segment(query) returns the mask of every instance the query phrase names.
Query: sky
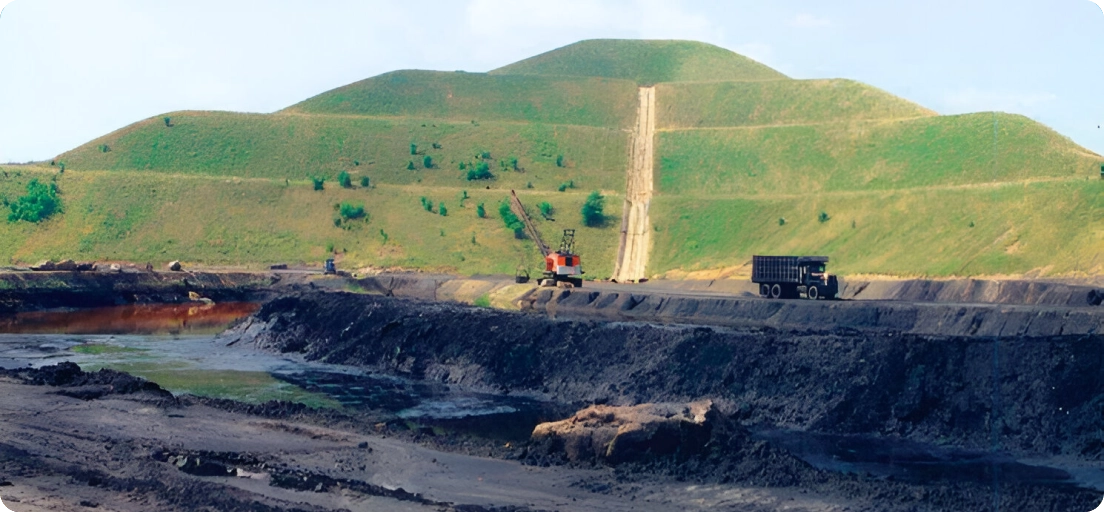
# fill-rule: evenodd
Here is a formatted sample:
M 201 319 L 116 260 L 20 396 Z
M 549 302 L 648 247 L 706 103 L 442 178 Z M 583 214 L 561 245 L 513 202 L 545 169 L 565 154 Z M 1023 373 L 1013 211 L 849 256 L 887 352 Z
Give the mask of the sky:
M 1088 148 L 1104 155 L 1104 112 L 1104 12 L 1089 0 L 927 0 L 923 2 L 842 0 L 833 2 L 798 0 L 323 0 L 293 2 L 280 0 L 0 0 L 0 163 L 44 160 L 138 120 L 177 110 L 275 111 L 332 88 L 397 69 L 486 71 L 587 38 L 691 39 L 714 44 L 758 60 L 794 78 L 848 78 L 871 84 L 945 114 L 998 110 L 1026 115 L 1053 128 Z

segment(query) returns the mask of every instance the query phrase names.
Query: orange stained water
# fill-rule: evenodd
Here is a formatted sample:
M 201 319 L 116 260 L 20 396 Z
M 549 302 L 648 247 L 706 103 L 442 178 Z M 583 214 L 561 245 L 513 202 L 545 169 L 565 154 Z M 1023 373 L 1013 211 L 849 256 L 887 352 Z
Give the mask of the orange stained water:
M 206 304 L 199 303 L 171 304 L 130 305 L 67 311 L 31 312 L 0 316 L 0 333 L 39 334 L 177 334 L 183 333 L 198 334 L 213 334 L 221 331 L 234 321 L 252 314 L 261 306 L 257 303 L 245 302 Z

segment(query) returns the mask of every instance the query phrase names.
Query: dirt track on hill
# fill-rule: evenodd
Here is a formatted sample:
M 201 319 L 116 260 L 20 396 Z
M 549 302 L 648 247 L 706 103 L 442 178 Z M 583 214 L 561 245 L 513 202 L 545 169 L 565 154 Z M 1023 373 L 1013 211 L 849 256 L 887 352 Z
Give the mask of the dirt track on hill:
M 654 144 L 656 125 L 656 93 L 654 87 L 640 88 L 640 106 L 638 112 L 638 124 L 634 131 L 631 159 L 631 166 L 628 172 L 626 193 L 622 220 L 621 241 L 613 279 L 620 282 L 637 281 L 646 277 L 645 273 L 650 249 L 650 228 L 649 211 L 654 185 Z

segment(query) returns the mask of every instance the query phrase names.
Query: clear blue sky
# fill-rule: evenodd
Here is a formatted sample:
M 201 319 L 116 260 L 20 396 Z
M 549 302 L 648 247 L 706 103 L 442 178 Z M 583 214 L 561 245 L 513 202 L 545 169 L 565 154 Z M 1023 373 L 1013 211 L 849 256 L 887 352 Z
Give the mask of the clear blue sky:
M 882 1 L 728 0 L 359 0 L 284 1 L 280 0 L 12 0 L 0 13 L 0 162 L 43 160 L 140 119 L 175 110 L 198 109 L 270 112 L 332 88 L 398 68 L 485 71 L 586 38 L 673 38 L 705 41 L 745 54 L 796 78 L 853 78 L 879 87 L 945 114 L 995 110 L 1024 114 L 1050 126 L 1096 152 L 1104 154 L 1104 105 L 1104 13 L 1089 0 L 928 0 L 921 2 Z

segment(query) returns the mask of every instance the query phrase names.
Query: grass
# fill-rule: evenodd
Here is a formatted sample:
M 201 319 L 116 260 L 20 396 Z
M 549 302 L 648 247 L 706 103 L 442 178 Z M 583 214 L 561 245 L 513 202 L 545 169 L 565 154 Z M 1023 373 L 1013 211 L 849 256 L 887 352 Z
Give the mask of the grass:
M 494 206 L 508 194 L 501 190 L 469 189 L 469 199 L 459 205 L 460 188 L 384 185 L 369 190 L 332 187 L 320 192 L 313 191 L 308 180 L 293 181 L 229 178 L 126 171 L 67 172 L 58 179 L 67 213 L 37 225 L 0 223 L 0 262 L 27 264 L 44 259 L 113 260 L 162 263 L 177 259 L 192 263 L 262 267 L 272 263 L 320 263 L 327 255 L 326 247 L 332 244 L 342 268 L 365 266 L 419 268 L 468 274 L 489 273 L 511 274 L 520 263 L 536 269 L 542 261 L 532 241 L 515 239 L 496 216 Z M 579 212 L 587 194 L 576 190 L 564 193 L 522 189 L 517 193 L 527 205 L 554 200 L 564 213 L 555 222 L 533 219 L 550 244 L 558 241 L 562 227 L 578 227 L 578 248 L 586 258 L 588 275 L 607 276 L 611 273 L 617 244 L 616 227 L 583 228 Z M 334 207 L 345 201 L 363 203 L 369 219 L 349 223 L 348 230 L 333 226 Z M 0 191 L 20 190 L 31 177 L 50 175 L 51 169 L 23 169 L 20 176 L 0 180 Z M 422 196 L 449 205 L 448 217 L 425 212 L 418 200 Z M 474 210 L 479 202 L 488 204 L 488 218 L 479 220 Z
M 286 113 L 340 114 L 455 120 L 465 122 L 508 121 L 610 127 L 629 126 L 635 117 L 635 84 L 629 81 L 579 77 L 559 77 L 501 76 L 478 73 L 423 71 L 396 71 L 368 79 L 326 92 L 285 109 Z
M 1091 154 L 1050 129 L 1022 116 L 986 113 L 899 121 L 737 129 L 672 131 L 659 134 L 657 143 L 658 189 L 666 194 L 767 195 L 838 191 L 889 190 L 905 188 L 958 185 L 1045 178 L 1087 177 L 1097 175 L 1102 157 Z
M 832 258 L 831 271 L 843 274 L 866 273 L 912 276 L 955 276 L 1036 273 L 1044 275 L 1082 274 L 1095 276 L 1104 272 L 1104 182 L 1098 178 L 1065 182 L 1006 184 L 982 188 L 817 194 L 782 199 L 659 197 L 652 202 L 655 248 L 650 262 L 649 275 L 677 269 L 694 270 L 739 266 L 749 262 L 753 254 L 825 254 Z M 822 210 L 832 218 L 822 224 L 817 217 Z M 788 221 L 780 227 L 780 217 Z
M 622 188 L 627 161 L 628 133 L 606 128 L 539 124 L 483 123 L 452 123 L 441 121 L 293 115 L 269 115 L 204 112 L 173 113 L 173 128 L 165 127 L 159 116 L 151 118 L 105 136 L 59 156 L 58 160 L 67 163 L 67 173 L 85 170 L 124 170 L 300 180 L 315 176 L 327 177 L 327 187 L 337 187 L 337 174 L 346 170 L 355 184 L 367 175 L 373 184 L 420 184 L 438 186 L 460 186 L 466 182 L 458 163 L 476 163 L 475 155 L 490 152 L 490 168 L 496 179 L 478 184 L 495 188 L 521 188 L 531 181 L 536 189 L 552 190 L 561 182 L 573 179 L 582 186 L 607 189 Z M 406 169 L 412 141 L 437 164 L 426 170 L 419 155 L 414 172 Z M 522 171 L 502 170 L 498 162 L 517 157 Z M 556 166 L 557 156 L 565 155 L 568 167 Z M 103 154 L 97 147 L 106 142 L 113 150 Z
M 657 125 L 659 129 L 785 125 L 880 119 L 894 119 L 933 116 L 934 112 L 870 86 L 849 80 L 782 80 L 763 82 L 665 83 L 657 87 Z
M 663 82 L 690 81 L 737 81 L 786 79 L 784 75 L 753 60 L 716 46 L 693 41 L 627 40 L 586 40 L 536 56 L 492 71 L 493 75 L 587 76 L 629 80 L 646 86 Z

